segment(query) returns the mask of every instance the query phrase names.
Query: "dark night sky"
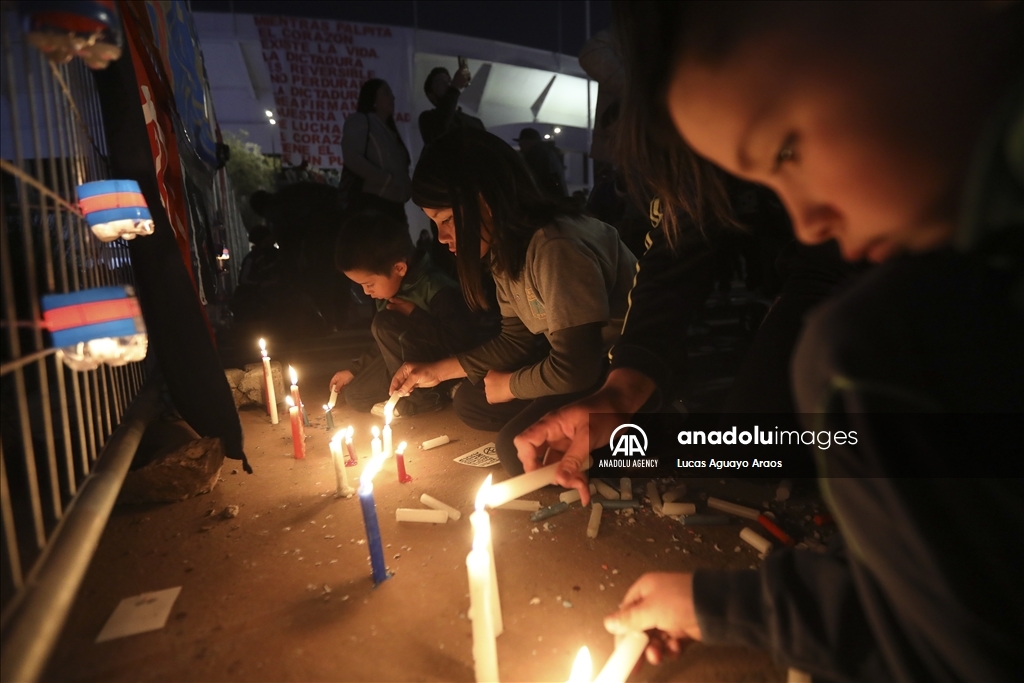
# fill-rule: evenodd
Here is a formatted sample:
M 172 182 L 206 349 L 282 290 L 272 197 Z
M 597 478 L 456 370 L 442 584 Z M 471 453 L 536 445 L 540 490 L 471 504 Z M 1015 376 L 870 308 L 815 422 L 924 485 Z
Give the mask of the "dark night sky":
M 585 41 L 585 0 L 529 0 L 507 1 L 426 0 L 356 1 L 310 1 L 278 0 L 262 1 L 194 0 L 191 4 L 193 11 L 228 12 L 232 11 L 249 14 L 271 14 L 315 18 L 326 18 L 401 26 L 414 26 L 414 12 L 420 28 L 489 39 L 577 56 Z M 611 20 L 611 0 L 590 0 L 591 34 L 608 27 Z

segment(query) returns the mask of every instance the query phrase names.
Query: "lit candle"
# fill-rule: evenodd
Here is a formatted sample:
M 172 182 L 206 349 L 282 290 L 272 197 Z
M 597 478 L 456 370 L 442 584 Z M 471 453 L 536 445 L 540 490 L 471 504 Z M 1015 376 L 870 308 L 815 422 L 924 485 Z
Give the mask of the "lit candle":
M 272 424 L 278 424 L 279 420 L 277 408 L 276 396 L 270 359 L 266 351 L 266 345 L 265 340 L 261 338 L 259 344 L 261 351 L 265 384 L 266 406 L 267 412 L 271 418 Z
M 328 403 L 329 408 L 333 410 L 336 404 L 338 393 L 337 389 L 332 386 L 330 395 Z
M 594 683 L 624 683 L 648 645 L 649 638 L 645 632 L 630 632 L 618 640 L 615 649 L 598 676 L 594 679 Z
M 588 648 L 585 646 L 580 649 L 572 667 L 568 683 L 591 683 L 592 679 L 592 660 Z
M 490 558 L 486 549 L 474 536 L 473 548 L 467 556 L 466 562 L 469 580 L 470 594 L 470 616 L 472 620 L 473 652 L 475 679 L 478 683 L 493 683 L 499 681 L 495 632 L 491 615 L 489 580 L 491 569 Z
M 382 445 L 380 437 L 380 431 L 378 427 L 374 425 L 371 429 L 371 432 L 373 436 L 371 443 L 371 457 L 375 458 L 382 455 Z
M 301 413 L 302 421 L 305 426 L 310 426 L 309 420 L 299 394 L 299 390 L 297 384 L 297 374 L 294 368 L 289 365 L 289 374 L 291 382 L 290 390 L 290 394 L 294 403 L 298 408 Z
M 326 423 L 326 430 L 331 431 L 335 429 L 333 417 L 331 409 L 329 405 L 325 404 L 324 407 Z
M 332 462 L 336 476 L 336 482 L 337 486 L 335 496 L 337 498 L 348 498 L 352 496 L 354 491 L 349 484 L 347 472 L 343 462 L 343 458 L 341 442 L 342 437 L 346 434 L 345 430 L 339 430 L 330 441 L 330 450 L 332 458 Z
M 400 443 L 396 452 L 396 458 L 398 477 L 399 483 L 407 483 L 412 481 L 412 477 L 407 474 L 405 467 L 404 453 L 408 444 L 404 441 Z
M 383 450 L 385 458 L 390 458 L 393 454 L 393 448 L 391 422 L 393 418 L 393 407 L 386 403 L 384 410 L 384 420 L 385 422 L 383 430 Z
M 294 455 L 295 459 L 303 459 L 305 456 L 305 450 L 304 439 L 305 441 L 304 429 L 299 416 L 298 408 L 294 403 L 291 396 L 287 396 L 286 401 L 289 408 L 289 412 L 291 423 Z
M 378 585 L 389 577 L 385 564 L 383 550 L 373 494 L 372 478 L 380 471 L 384 460 L 379 453 L 368 462 L 360 477 L 360 485 L 358 491 L 367 536 L 374 584 Z
M 555 483 L 555 474 L 559 463 L 554 463 L 539 469 L 517 476 L 491 486 L 487 501 L 489 507 L 494 508 Z M 588 455 L 588 460 L 584 469 L 589 469 L 592 462 Z
M 352 467 L 357 465 L 358 459 L 355 452 L 353 444 L 354 428 L 350 425 L 346 431 L 345 442 L 346 454 L 345 467 Z
M 475 503 L 475 512 L 471 514 L 470 519 L 474 534 L 474 548 L 479 543 L 487 552 L 489 557 L 490 575 L 489 580 L 490 604 L 490 614 L 493 621 L 493 632 L 496 638 L 503 632 L 503 622 L 497 581 L 489 514 L 485 510 L 491 487 L 492 475 L 488 475 L 478 492 Z

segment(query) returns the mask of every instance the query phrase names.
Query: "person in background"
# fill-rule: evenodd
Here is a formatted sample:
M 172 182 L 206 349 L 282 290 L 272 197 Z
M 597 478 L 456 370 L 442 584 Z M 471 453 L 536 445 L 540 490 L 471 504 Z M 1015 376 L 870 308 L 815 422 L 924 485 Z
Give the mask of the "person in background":
M 1024 409 L 1024 91 L 1024 6 L 1019 3 L 842 3 L 740 2 L 626 3 L 616 3 L 616 23 L 639 106 L 657 113 L 658 135 L 678 134 L 700 155 L 739 177 L 769 185 L 786 205 L 799 240 L 813 246 L 835 238 L 846 260 L 866 259 L 881 264 L 810 315 L 793 360 L 793 391 L 807 428 L 857 429 L 859 442 L 817 452 L 820 487 L 840 530 L 836 547 L 824 555 L 797 548 L 772 551 L 757 570 L 645 574 L 629 589 L 619 610 L 604 621 L 610 632 L 653 631 L 648 660 L 679 652 L 687 639 L 768 649 L 777 662 L 829 681 L 1014 681 L 1024 668 L 1024 591 L 1018 577 L 1024 574 L 1024 481 L 997 456 L 1011 447 L 996 427 L 1018 424 Z M 517 438 L 521 458 L 532 464 L 540 451 L 562 458 L 558 481 L 589 494 L 578 466 L 600 440 L 572 410 L 553 413 Z M 631 414 L 655 388 L 654 379 L 638 371 L 610 377 L 602 391 L 613 412 Z M 924 475 L 897 476 L 912 464 Z M 981 415 L 998 416 L 1001 422 L 980 423 Z
M 426 251 L 415 248 L 404 224 L 381 212 L 365 212 L 349 218 L 335 248 L 335 263 L 338 270 L 376 301 L 377 311 L 370 327 L 377 346 L 375 352 L 364 358 L 356 372 L 349 370 L 340 371 L 332 377 L 329 388 L 343 392 L 347 404 L 357 411 L 370 412 L 373 406 L 388 399 L 391 379 L 403 363 L 435 361 L 480 344 L 480 326 L 463 299 L 458 284 L 437 269 Z M 442 390 L 418 389 L 397 402 L 395 416 L 402 417 L 433 411 L 445 406 L 449 396 Z
M 553 142 L 543 140 L 539 132 L 533 128 L 523 128 L 520 133 L 519 137 L 514 139 L 519 145 L 522 156 L 541 191 L 546 195 L 557 200 L 568 196 L 565 175 L 565 168 L 561 157 Z
M 424 83 L 424 92 L 434 108 L 421 112 L 418 121 L 419 128 L 424 144 L 428 145 L 453 128 L 466 127 L 484 130 L 484 125 L 480 119 L 464 113 L 459 106 L 459 98 L 462 90 L 470 84 L 471 76 L 469 69 L 463 66 L 456 71 L 454 78 L 445 67 L 436 67 L 430 71 Z
M 416 387 L 431 387 L 447 380 L 466 377 L 455 395 L 454 406 L 459 417 L 472 428 L 498 432 L 495 442 L 499 458 L 510 473 L 522 472 L 511 438 L 548 411 L 575 399 L 592 389 L 604 374 L 606 349 L 620 331 L 636 261 L 612 227 L 586 216 L 568 200 L 558 202 L 540 193 L 520 155 L 497 136 L 463 127 L 447 134 L 425 149 L 414 173 L 413 200 L 439 228 L 440 238 L 456 256 L 460 281 L 466 300 L 475 308 L 487 307 L 483 272 L 491 270 L 502 320 L 500 335 L 481 346 L 434 363 L 407 363 L 395 374 L 390 390 L 406 395 Z
M 357 103 L 357 111 L 345 119 L 342 142 L 344 165 L 341 189 L 346 193 L 349 213 L 367 210 L 379 211 L 407 224 L 404 205 L 409 200 L 411 181 L 409 175 L 411 158 L 394 122 L 395 98 L 390 86 L 381 79 L 374 78 L 367 81 L 361 87 Z

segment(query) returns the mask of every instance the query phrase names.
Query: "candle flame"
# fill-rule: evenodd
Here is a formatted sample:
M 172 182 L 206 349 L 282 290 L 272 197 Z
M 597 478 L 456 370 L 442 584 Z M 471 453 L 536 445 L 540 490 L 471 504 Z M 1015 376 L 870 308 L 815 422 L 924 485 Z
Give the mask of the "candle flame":
M 297 385 L 297 374 L 294 368 L 289 365 L 289 374 L 292 385 Z
M 295 404 L 291 396 L 286 396 L 285 400 L 289 408 L 295 407 Z
M 330 442 L 339 444 L 346 433 L 346 430 L 342 429 L 337 431 L 332 438 Z
M 483 511 L 488 501 L 491 485 L 493 475 L 488 475 L 478 492 L 475 502 L 475 507 L 476 511 Z
M 326 412 L 330 412 L 331 410 L 330 406 L 326 404 L 325 403 L 323 407 L 325 411 Z
M 372 434 L 374 438 L 379 438 L 380 436 L 380 429 L 376 426 L 374 425 L 371 429 Z
M 259 346 L 263 355 L 266 355 L 266 344 L 264 339 L 260 337 L 259 342 Z
M 354 433 L 354 429 L 350 424 L 345 431 L 346 432 L 345 436 L 346 442 L 351 442 L 353 438 Z
M 571 683 L 591 683 L 592 679 L 592 660 L 588 648 L 585 646 L 580 649 L 574 662 L 568 682 Z
M 403 441 L 398 446 L 396 452 L 397 455 L 404 455 L 404 453 L 407 447 L 407 442 Z
M 368 462 L 360 476 L 360 482 L 361 488 L 366 488 L 372 490 L 372 481 L 374 477 L 382 468 L 385 460 L 383 454 L 374 457 Z

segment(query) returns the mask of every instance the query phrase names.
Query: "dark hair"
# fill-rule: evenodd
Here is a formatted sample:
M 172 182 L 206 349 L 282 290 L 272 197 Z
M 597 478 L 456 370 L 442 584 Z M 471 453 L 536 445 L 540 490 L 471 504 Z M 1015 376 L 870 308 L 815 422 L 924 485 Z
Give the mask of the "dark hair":
M 372 78 L 363 83 L 360 89 L 357 101 L 356 110 L 359 113 L 369 114 L 375 112 L 376 97 L 381 87 L 388 85 L 385 80 L 378 78 Z M 385 123 L 395 134 L 406 155 L 407 163 L 411 163 L 411 156 L 398 130 L 393 115 L 388 117 Z
M 567 201 L 558 202 L 546 196 L 540 191 L 520 154 L 498 137 L 481 130 L 460 127 L 443 135 L 423 150 L 412 179 L 412 201 L 421 208 L 452 209 L 456 236 L 456 260 L 459 278 L 465 300 L 472 310 L 488 309 L 482 281 L 483 264 L 479 256 L 481 241 L 481 198 L 491 212 L 491 233 L 489 237 L 489 261 L 492 272 L 518 279 L 522 273 L 530 240 L 537 230 L 554 224 L 557 218 L 581 216 L 580 208 Z
M 448 68 L 438 66 L 440 67 L 434 67 L 429 73 L 424 82 L 424 91 L 427 96 L 428 100 L 430 100 L 432 96 L 432 84 L 435 77 L 442 73 L 449 74 Z
M 364 270 L 377 275 L 390 275 L 394 265 L 403 260 L 408 262 L 412 259 L 415 249 L 406 226 L 392 216 L 376 211 L 365 211 L 353 215 L 344 222 L 335 246 L 334 262 L 338 271 Z
M 630 193 L 641 206 L 656 197 L 661 204 L 663 228 L 670 243 L 674 243 L 681 228 L 680 217 L 687 214 L 699 229 L 704 230 L 710 224 L 736 226 L 725 187 L 725 174 L 716 166 L 694 153 L 676 130 L 669 116 L 666 99 L 670 78 L 677 63 L 684 23 L 695 10 L 692 6 L 712 4 L 730 5 L 734 3 L 676 2 L 630 2 L 616 1 L 614 5 L 615 30 L 621 47 L 626 74 L 616 146 L 616 151 Z M 714 41 L 709 39 L 698 46 L 702 51 L 713 49 Z M 732 14 L 732 10 L 724 9 L 723 14 Z

